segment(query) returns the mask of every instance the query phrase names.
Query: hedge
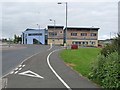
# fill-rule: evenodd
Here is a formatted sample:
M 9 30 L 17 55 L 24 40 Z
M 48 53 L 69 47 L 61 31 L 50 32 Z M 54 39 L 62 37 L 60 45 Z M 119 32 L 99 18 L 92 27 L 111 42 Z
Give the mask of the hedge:
M 90 80 L 91 79 L 102 86 L 102 87 L 107 88 L 120 88 L 120 58 L 119 60 L 120 55 L 118 55 L 118 52 L 114 52 L 110 54 L 106 57 L 103 55 L 99 55 L 96 62 L 95 61 L 92 67 L 92 71 L 89 75 Z

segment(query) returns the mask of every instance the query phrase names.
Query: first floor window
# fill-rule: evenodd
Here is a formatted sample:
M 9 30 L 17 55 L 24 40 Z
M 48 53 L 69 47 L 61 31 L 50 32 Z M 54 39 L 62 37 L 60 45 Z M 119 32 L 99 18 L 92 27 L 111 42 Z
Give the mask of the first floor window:
M 71 33 L 71 36 L 77 36 L 77 33 Z
M 91 36 L 97 36 L 97 34 L 95 33 L 91 33 Z
M 87 36 L 87 33 L 81 33 L 81 36 Z
M 49 36 L 57 36 L 57 32 L 49 32 Z

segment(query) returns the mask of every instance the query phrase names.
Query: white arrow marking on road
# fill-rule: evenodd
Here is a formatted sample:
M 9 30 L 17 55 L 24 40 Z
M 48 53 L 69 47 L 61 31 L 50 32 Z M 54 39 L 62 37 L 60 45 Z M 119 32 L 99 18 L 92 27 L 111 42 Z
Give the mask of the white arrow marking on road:
M 29 70 L 21 73 L 19 73 L 19 75 L 23 75 L 27 76 L 40 78 L 44 79 L 45 78 L 41 76 L 36 73 L 33 72 Z

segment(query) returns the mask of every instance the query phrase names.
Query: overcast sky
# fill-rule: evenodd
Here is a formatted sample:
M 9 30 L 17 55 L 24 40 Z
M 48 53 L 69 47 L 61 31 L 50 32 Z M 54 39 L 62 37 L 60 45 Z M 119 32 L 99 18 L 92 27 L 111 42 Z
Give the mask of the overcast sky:
M 53 25 L 53 22 L 50 22 L 49 19 L 53 19 L 56 20 L 56 25 L 64 25 L 65 27 L 65 6 L 64 4 L 58 5 L 57 2 L 27 2 L 9 2 L 5 1 L 7 2 L 2 2 L 2 7 L 0 4 L 0 8 L 2 8 L 0 15 L 0 20 L 2 20 L 0 23 L 2 34 L 0 32 L 0 38 L 13 38 L 14 34 L 21 35 L 22 32 L 26 30 L 24 29 L 31 28 L 38 28 L 37 24 L 41 25 L 40 26 L 40 28 L 46 28 L 47 25 Z M 93 2 L 91 2 L 88 0 L 87 1 L 85 0 L 85 2 L 80 1 L 78 2 L 68 1 L 68 26 L 77 26 L 92 27 L 92 26 L 100 28 L 99 30 L 99 34 L 98 38 L 101 39 L 105 39 L 110 38 L 110 32 L 113 37 L 118 31 L 118 2 L 114 0 L 113 0 L 114 2 L 111 0 L 108 2 L 103 1 L 99 2 L 97 0 Z M 31 1 L 33 0 L 29 0 Z

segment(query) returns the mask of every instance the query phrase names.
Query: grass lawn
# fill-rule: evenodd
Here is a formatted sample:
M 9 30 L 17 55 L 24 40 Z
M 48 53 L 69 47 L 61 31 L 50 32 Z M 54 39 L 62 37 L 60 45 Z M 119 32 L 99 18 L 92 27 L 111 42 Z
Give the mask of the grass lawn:
M 77 50 L 72 50 L 70 49 L 61 51 L 60 56 L 66 63 L 68 65 L 72 67 L 73 69 L 82 74 L 82 75 L 87 77 L 90 72 L 91 68 L 92 62 L 94 62 L 94 60 L 95 60 L 97 56 L 100 52 L 101 49 L 99 48 L 81 48 Z

